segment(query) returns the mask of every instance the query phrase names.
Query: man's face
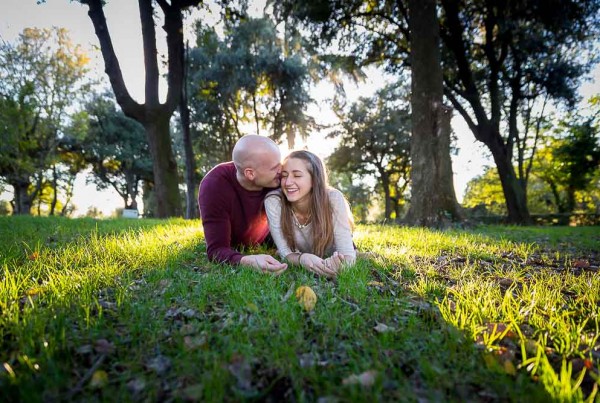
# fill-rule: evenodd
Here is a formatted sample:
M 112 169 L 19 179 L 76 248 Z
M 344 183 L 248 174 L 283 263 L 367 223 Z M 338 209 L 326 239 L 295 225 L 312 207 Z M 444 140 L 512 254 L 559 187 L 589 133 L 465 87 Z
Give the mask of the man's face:
M 281 165 L 281 157 L 279 152 L 272 151 L 274 152 L 265 153 L 256 167 L 254 171 L 255 172 L 254 185 L 267 188 L 274 188 L 279 187 L 280 183 Z

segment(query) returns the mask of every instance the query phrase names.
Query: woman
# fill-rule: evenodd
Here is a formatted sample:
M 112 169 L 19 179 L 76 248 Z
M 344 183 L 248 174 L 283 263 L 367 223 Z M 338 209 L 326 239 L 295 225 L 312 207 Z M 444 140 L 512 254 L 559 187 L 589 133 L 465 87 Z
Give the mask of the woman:
M 336 275 L 344 264 L 353 264 L 357 256 L 352 239 L 353 222 L 348 204 L 341 192 L 328 186 L 325 168 L 319 157 L 307 150 L 292 151 L 284 160 L 281 175 L 281 189 L 269 193 L 265 199 L 265 206 L 271 234 L 277 246 L 279 254 L 289 262 L 300 265 L 317 274 L 332 277 Z

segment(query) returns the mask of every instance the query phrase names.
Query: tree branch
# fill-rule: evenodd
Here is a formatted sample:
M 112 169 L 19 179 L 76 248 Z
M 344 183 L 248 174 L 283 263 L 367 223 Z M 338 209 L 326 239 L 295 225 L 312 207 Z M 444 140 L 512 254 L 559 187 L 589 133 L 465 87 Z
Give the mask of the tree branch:
M 143 116 L 143 109 L 141 105 L 132 99 L 128 91 L 124 82 L 119 63 L 115 53 L 103 10 L 103 4 L 102 0 L 88 0 L 87 2 L 89 9 L 88 14 L 94 26 L 95 32 L 100 44 L 101 50 L 105 65 L 105 71 L 109 78 L 117 101 L 126 115 L 132 118 L 140 120 Z
M 143 43 L 144 60 L 145 70 L 145 104 L 152 109 L 159 107 L 159 71 L 157 57 L 156 34 L 154 21 L 152 0 L 138 0 L 140 14 Z

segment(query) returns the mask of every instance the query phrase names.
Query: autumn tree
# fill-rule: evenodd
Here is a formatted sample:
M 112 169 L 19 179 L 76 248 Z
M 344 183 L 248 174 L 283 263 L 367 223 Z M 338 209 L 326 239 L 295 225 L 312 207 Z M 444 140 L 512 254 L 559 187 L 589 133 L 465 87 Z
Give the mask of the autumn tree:
M 87 4 L 89 8 L 88 14 L 94 26 L 100 45 L 105 65 L 105 70 L 108 76 L 117 101 L 124 113 L 139 122 L 144 127 L 153 163 L 154 187 L 156 197 L 158 217 L 180 216 L 182 212 L 178 184 L 178 174 L 169 131 L 170 119 L 180 102 L 183 80 L 183 56 L 184 48 L 182 11 L 198 4 L 200 0 L 139 0 L 140 19 L 143 42 L 145 74 L 145 103 L 139 103 L 132 98 L 124 81 L 119 62 L 114 50 L 103 7 L 105 2 L 101 0 L 81 0 L 82 4 Z M 159 97 L 159 67 L 156 37 L 156 29 L 154 17 L 156 13 L 155 3 L 162 12 L 168 52 L 167 75 L 168 88 L 165 102 L 161 103 Z
M 54 172 L 60 161 L 58 157 L 57 146 L 69 121 L 71 107 L 78 98 L 73 95 L 85 93 L 88 86 L 85 78 L 88 59 L 81 49 L 70 41 L 67 31 L 60 28 L 48 29 L 26 28 L 13 44 L 6 42 L 0 43 L 0 127 L 2 131 L 2 140 L 0 144 L 0 174 L 14 189 L 13 209 L 15 214 L 30 214 L 33 201 L 39 194 L 46 180 L 47 170 Z M 54 186 L 54 198 L 58 187 Z

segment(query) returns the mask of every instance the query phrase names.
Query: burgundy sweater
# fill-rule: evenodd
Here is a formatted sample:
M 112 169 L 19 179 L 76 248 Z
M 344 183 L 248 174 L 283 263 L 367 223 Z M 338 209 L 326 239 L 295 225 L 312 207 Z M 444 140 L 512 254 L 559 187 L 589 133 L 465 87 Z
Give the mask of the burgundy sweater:
M 233 162 L 226 162 L 218 165 L 208 172 L 200 184 L 198 200 L 203 225 L 208 257 L 212 261 L 239 264 L 243 254 L 236 249 L 242 246 L 248 246 L 262 243 L 270 232 L 263 203 L 265 195 L 272 189 L 264 189 L 260 191 L 249 191 L 243 188 L 236 179 L 236 170 Z

